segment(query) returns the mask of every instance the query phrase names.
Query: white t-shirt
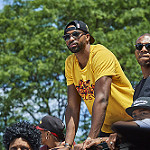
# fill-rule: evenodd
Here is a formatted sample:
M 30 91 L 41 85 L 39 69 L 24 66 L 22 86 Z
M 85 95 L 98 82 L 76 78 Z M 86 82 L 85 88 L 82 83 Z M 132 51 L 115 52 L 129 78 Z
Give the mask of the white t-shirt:
M 146 119 L 133 121 L 135 122 L 140 126 L 138 127 L 145 128 L 150 128 L 150 118 L 146 118 Z

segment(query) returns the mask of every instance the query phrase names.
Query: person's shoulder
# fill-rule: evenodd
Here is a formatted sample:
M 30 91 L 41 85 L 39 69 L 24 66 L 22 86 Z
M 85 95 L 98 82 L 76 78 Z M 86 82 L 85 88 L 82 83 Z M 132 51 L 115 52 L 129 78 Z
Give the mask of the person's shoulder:
M 142 88 L 146 80 L 147 79 L 142 78 L 136 85 L 134 89 L 135 89 L 135 91 L 134 96 L 136 93 L 136 91 L 140 92 L 138 90 Z M 138 94 L 139 96 L 139 93 Z M 137 99 L 137 98 L 136 97 L 136 99 Z
M 71 55 L 69 55 L 66 59 L 67 64 L 69 62 L 73 62 L 71 61 L 75 60 L 75 55 L 73 54 Z
M 104 46 L 100 44 L 95 44 L 97 45 L 91 45 L 91 49 L 90 47 L 92 53 L 95 54 L 100 54 L 98 53 L 103 54 L 107 55 L 105 54 L 110 55 L 114 56 L 114 54 L 108 49 Z
M 95 44 L 97 45 L 90 45 L 91 49 L 96 50 L 103 50 L 107 49 L 108 50 L 105 46 L 100 44 Z
M 69 59 L 74 58 L 74 56 L 76 55 L 72 54 L 70 55 L 65 59 Z
M 91 45 L 91 58 L 97 61 L 97 59 L 110 61 L 114 61 L 115 62 L 117 60 L 114 54 L 104 46 L 99 44 L 95 45 Z

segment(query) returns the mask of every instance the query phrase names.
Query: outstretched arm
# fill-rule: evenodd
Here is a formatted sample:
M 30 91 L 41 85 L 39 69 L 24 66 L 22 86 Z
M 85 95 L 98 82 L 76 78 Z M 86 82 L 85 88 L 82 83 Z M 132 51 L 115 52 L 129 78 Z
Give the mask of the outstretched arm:
M 73 142 L 75 137 L 76 132 L 78 127 L 79 119 L 80 110 L 81 98 L 78 93 L 74 85 L 74 84 L 68 86 L 68 106 L 67 106 L 65 118 L 66 118 L 66 137 L 65 142 L 71 145 L 72 145 Z
M 86 138 L 88 139 L 84 142 L 83 147 L 83 149 L 87 149 L 85 148 L 87 147 L 89 142 L 93 139 L 97 138 L 99 134 L 101 128 L 103 124 L 105 117 L 105 115 L 108 103 L 108 99 L 110 94 L 112 78 L 108 76 L 103 76 L 105 77 L 102 77 L 96 81 L 94 91 L 95 95 L 95 99 L 92 110 L 92 118 L 91 129 L 89 133 L 88 137 L 92 138 L 90 139 Z
M 89 137 L 92 138 L 96 138 L 98 135 L 103 124 L 105 117 L 106 110 L 111 87 L 112 78 L 108 76 L 103 76 L 105 77 L 102 77 L 96 81 L 95 86 L 95 100 L 93 105 L 92 114 L 92 118 L 91 129 L 89 133 Z
M 131 121 L 118 121 L 114 123 L 113 123 L 111 128 L 112 128 L 113 131 L 117 132 L 116 128 L 119 126 L 119 127 L 124 126 L 122 127 L 126 126 L 131 127 L 129 126 L 134 127 L 140 127 L 135 123 L 137 122 Z

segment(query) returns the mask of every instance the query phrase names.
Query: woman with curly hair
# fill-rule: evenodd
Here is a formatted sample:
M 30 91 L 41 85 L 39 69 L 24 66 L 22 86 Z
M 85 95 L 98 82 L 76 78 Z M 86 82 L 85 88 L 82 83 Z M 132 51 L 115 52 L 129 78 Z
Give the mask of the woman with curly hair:
M 3 136 L 3 143 L 6 149 L 7 150 L 39 150 L 40 146 L 40 140 L 41 134 L 39 130 L 38 130 L 32 125 L 28 122 L 23 121 L 14 124 L 9 127 L 7 127 Z

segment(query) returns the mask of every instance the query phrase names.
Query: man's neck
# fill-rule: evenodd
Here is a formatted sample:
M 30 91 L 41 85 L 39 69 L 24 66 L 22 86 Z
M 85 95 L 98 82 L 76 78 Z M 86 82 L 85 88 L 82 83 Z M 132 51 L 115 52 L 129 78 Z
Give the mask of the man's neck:
M 85 47 L 84 51 L 78 52 L 80 53 L 75 53 L 75 54 L 77 58 L 81 69 L 83 69 L 87 64 L 89 59 L 90 51 L 90 44 L 89 44 Z
M 141 67 L 141 68 L 143 75 L 144 79 L 145 79 L 150 76 L 150 67 Z

